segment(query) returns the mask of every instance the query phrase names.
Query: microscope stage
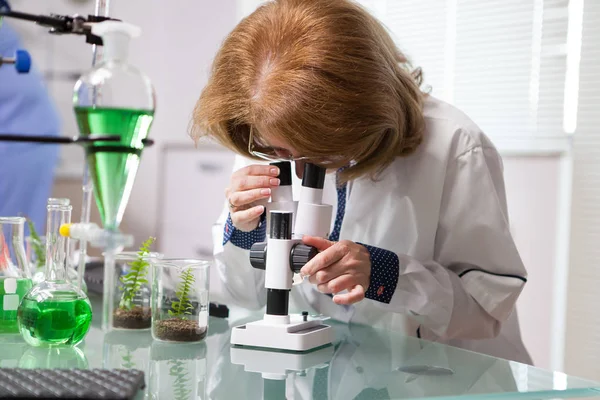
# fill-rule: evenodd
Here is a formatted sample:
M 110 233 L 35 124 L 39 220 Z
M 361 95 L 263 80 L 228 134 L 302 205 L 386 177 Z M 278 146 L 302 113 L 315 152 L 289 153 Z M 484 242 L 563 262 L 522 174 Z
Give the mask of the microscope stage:
M 327 345 L 332 343 L 333 337 L 332 328 L 328 325 L 323 324 L 322 319 L 316 319 L 304 321 L 301 315 L 290 315 L 291 322 L 287 324 L 261 320 L 253 322 L 233 328 L 231 335 L 231 344 L 236 345 L 296 351 L 306 351 Z

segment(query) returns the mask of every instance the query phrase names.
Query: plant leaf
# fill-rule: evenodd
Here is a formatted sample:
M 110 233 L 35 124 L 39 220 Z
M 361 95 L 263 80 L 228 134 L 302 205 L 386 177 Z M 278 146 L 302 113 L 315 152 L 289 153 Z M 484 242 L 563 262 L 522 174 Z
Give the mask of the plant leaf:
M 142 244 L 138 253 L 138 258 L 130 264 L 130 269 L 128 273 L 120 278 L 120 279 L 124 286 L 120 304 L 124 304 L 130 308 L 134 298 L 138 291 L 140 290 L 142 283 L 148 283 L 148 281 L 144 278 L 147 273 L 149 263 L 144 259 L 145 255 L 149 253 L 151 246 L 155 239 L 154 237 L 151 237 Z

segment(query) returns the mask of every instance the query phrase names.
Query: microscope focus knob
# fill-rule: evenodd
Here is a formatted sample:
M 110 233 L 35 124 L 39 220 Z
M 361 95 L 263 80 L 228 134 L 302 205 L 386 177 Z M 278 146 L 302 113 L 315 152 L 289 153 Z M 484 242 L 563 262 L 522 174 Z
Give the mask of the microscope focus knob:
M 251 247 L 250 251 L 250 255 L 249 259 L 252 266 L 257 269 L 265 270 L 266 268 L 267 244 L 267 242 L 259 242 L 261 243 L 256 243 Z
M 299 273 L 302 267 L 318 254 L 318 250 L 314 247 L 301 244 L 296 244 L 292 249 L 290 255 L 290 265 L 293 272 Z

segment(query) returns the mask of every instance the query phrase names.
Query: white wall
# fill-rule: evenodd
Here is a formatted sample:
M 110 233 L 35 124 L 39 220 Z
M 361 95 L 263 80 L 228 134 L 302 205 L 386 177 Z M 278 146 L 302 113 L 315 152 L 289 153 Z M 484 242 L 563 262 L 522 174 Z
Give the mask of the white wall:
M 114 1 L 114 15 L 142 26 L 144 34 L 137 42 L 134 48 L 132 60 L 137 65 L 142 66 L 155 85 L 158 100 L 156 117 L 151 134 L 158 144 L 145 152 L 124 222 L 130 227 L 132 233 L 141 239 L 150 235 L 158 233 L 158 198 L 164 188 L 159 186 L 160 168 L 159 156 L 164 145 L 182 144 L 193 148 L 193 143 L 186 133 L 194 105 L 206 81 L 212 58 L 223 39 L 236 23 L 236 4 L 232 1 L 208 1 L 180 0 L 175 7 L 172 2 L 152 1 L 152 7 L 145 6 L 148 0 L 126 1 Z M 181 182 L 181 184 L 194 184 L 191 182 Z
M 562 267 L 557 259 L 557 248 L 559 239 L 557 234 L 560 221 L 558 217 L 563 163 L 561 156 L 522 156 L 504 155 L 505 178 L 511 230 L 523 261 L 528 271 L 528 280 L 517 306 L 523 339 L 536 365 L 543 368 L 552 368 L 553 334 L 558 333 L 553 331 L 554 313 L 560 311 L 555 309 L 552 301 L 557 292 L 556 285 L 562 283 L 555 281 L 555 270 Z

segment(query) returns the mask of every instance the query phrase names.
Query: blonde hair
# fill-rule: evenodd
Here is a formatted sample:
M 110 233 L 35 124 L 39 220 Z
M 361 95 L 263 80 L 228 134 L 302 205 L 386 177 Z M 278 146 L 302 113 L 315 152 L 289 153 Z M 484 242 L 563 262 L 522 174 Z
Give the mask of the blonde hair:
M 257 123 L 285 141 L 303 156 L 319 158 L 338 156 L 341 160 L 334 168 L 345 167 L 350 160 L 355 163 L 344 170 L 340 178 L 344 181 L 367 175 L 374 177 L 398 157 L 412 154 L 421 142 L 424 129 L 420 70 L 411 70 L 407 59 L 398 49 L 384 27 L 364 9 L 349 0 L 273 0 L 263 5 L 237 25 L 225 40 L 214 61 L 211 75 L 194 109 L 190 135 L 196 140 L 205 135 L 213 137 L 224 146 L 244 156 L 252 158 L 248 151 L 250 127 L 258 137 Z

